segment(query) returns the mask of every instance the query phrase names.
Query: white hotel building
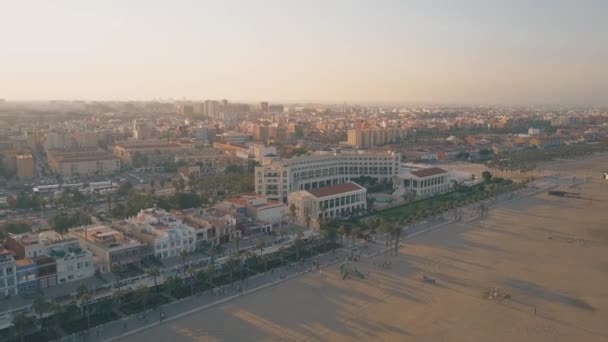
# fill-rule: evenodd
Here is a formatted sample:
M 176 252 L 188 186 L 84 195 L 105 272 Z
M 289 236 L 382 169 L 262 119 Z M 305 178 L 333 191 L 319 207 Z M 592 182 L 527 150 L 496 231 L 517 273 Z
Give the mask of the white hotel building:
M 314 228 L 319 228 L 319 220 L 323 217 L 327 219 L 334 219 L 351 215 L 361 213 L 367 208 L 366 195 L 367 190 L 363 187 L 353 182 L 349 182 L 315 189 L 297 191 L 289 194 L 289 207 L 294 206 L 295 210 L 295 221 L 301 225 L 307 225 L 309 222 Z M 307 217 L 310 219 L 308 223 Z
M 450 180 L 454 179 L 454 175 L 450 172 L 438 167 L 429 167 L 425 165 L 409 164 L 402 164 L 395 186 L 397 189 L 396 193 L 405 194 L 410 193 L 418 197 L 427 197 L 445 193 L 451 191 L 453 186 Z
M 297 191 L 321 188 L 327 186 L 341 184 L 361 176 L 367 176 L 376 178 L 380 181 L 392 181 L 394 177 L 398 175 L 401 156 L 399 152 L 384 151 L 380 152 L 370 151 L 344 151 L 340 152 L 334 151 L 321 151 L 307 155 L 288 159 L 270 158 L 265 158 L 262 165 L 255 168 L 255 190 L 257 195 L 265 196 L 269 199 L 286 202 L 289 193 Z

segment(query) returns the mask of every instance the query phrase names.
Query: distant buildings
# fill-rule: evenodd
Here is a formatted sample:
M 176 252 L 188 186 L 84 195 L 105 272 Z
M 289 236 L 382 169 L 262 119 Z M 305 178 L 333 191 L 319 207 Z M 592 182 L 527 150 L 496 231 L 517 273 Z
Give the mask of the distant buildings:
M 288 208 L 295 208 L 294 219 L 299 224 L 309 226 L 312 224 L 318 228 L 320 218 L 324 218 L 329 220 L 352 215 L 363 212 L 367 207 L 366 196 L 367 190 L 363 187 L 353 182 L 345 183 L 319 188 L 298 191 L 290 193 L 288 197 Z
M 105 175 L 114 173 L 120 171 L 120 162 L 118 158 L 110 153 L 102 150 L 80 150 L 76 151 L 48 151 L 47 158 L 49 168 L 53 173 L 65 178 L 84 176 Z
M 35 177 L 35 165 L 33 156 L 30 154 L 17 154 L 16 157 L 16 168 L 17 178 L 20 180 L 25 180 L 30 179 Z
M 348 130 L 347 135 L 347 143 L 352 146 L 358 148 L 367 148 L 375 146 L 380 146 L 392 143 L 396 143 L 405 137 L 406 133 L 405 129 L 397 128 L 366 128 L 364 129 L 358 128 Z
M 135 164 L 156 163 L 173 160 L 174 156 L 188 148 L 175 143 L 159 140 L 144 140 L 140 141 L 124 141 L 116 143 L 113 148 L 114 155 L 120 159 L 123 165 L 127 166 L 131 166 Z
M 260 102 L 260 111 L 264 113 L 269 112 L 269 103 L 267 102 Z

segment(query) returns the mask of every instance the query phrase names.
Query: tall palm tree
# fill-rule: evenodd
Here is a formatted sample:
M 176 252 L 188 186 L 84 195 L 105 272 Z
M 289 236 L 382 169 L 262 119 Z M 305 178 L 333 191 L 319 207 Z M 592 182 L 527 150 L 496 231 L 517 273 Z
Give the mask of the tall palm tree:
M 187 277 L 188 275 L 190 286 L 190 292 L 192 296 L 194 293 L 194 286 L 195 280 L 194 282 L 194 277 L 196 274 L 196 273 L 195 269 L 191 266 L 189 266 L 186 272 Z
M 232 256 L 230 256 L 225 264 L 229 272 L 229 278 L 231 284 L 233 280 L 233 276 L 234 268 L 235 268 L 237 264 L 237 260 Z
M 142 304 L 144 312 L 146 310 L 149 297 L 150 293 L 150 289 L 145 286 L 141 285 L 136 289 L 135 294 L 135 296 L 140 303 Z
M 339 240 L 341 246 L 342 244 L 343 238 L 346 233 L 346 229 L 345 225 L 341 224 L 338 228 L 337 232 L 339 235 Z
M 156 267 L 151 267 L 153 268 L 148 268 L 147 271 L 148 275 L 152 276 L 154 280 L 154 286 L 157 293 L 159 290 L 157 281 L 157 277 L 160 276 L 160 270 Z
M 86 316 L 87 322 L 87 330 L 91 329 L 90 328 L 90 320 L 89 307 L 89 303 L 91 299 L 91 295 L 89 290 L 85 284 L 81 284 L 77 289 L 77 299 L 80 306 L 82 308 L 82 312 L 83 316 Z
M 19 337 L 21 342 L 25 341 L 24 340 L 25 331 L 27 327 L 27 326 L 30 322 L 30 319 L 23 313 L 19 313 L 13 317 L 13 326 Z
M 295 238 L 293 243 L 296 248 L 296 261 L 299 262 L 300 258 L 300 250 L 302 246 L 303 242 L 303 234 L 301 231 L 297 233 L 296 238 Z
M 42 294 L 38 294 L 35 298 L 32 305 L 35 312 L 39 316 L 39 320 L 41 321 L 44 314 L 48 311 L 49 307 L 49 303 Z
M 214 281 L 215 271 L 216 271 L 214 263 L 210 263 L 206 268 L 205 271 L 210 289 L 213 289 L 214 285 L 213 279 Z
M 385 250 L 385 254 L 388 254 L 389 244 L 389 237 L 391 233 L 392 235 L 394 224 L 387 219 L 383 219 L 379 227 L 380 231 L 382 232 L 386 235 Z
M 257 239 L 255 243 L 256 249 L 258 249 L 260 252 L 260 256 L 261 258 L 263 254 L 263 250 L 265 247 L 265 242 L 261 239 Z
M 186 265 L 187 259 L 188 254 L 186 250 L 182 250 L 180 253 L 180 256 L 182 261 L 183 271 L 185 275 L 187 269 Z

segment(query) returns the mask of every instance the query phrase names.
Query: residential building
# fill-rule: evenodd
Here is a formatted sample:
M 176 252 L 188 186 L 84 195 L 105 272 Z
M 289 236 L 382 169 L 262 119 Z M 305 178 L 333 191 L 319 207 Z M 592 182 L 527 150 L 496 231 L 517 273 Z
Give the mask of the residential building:
M 129 233 L 152 248 L 156 257 L 162 259 L 173 257 L 180 256 L 182 252 L 190 253 L 196 250 L 197 243 L 196 229 L 186 224 L 174 215 L 160 208 L 151 208 L 147 209 L 142 209 L 136 216 L 126 220 L 128 224 L 127 227 Z
M 288 208 L 295 207 L 295 222 L 300 224 L 319 228 L 320 219 L 334 219 L 348 216 L 362 212 L 367 208 L 366 196 L 367 190 L 363 187 L 353 182 L 349 182 L 320 188 L 297 191 L 289 194 L 288 201 Z
M 270 158 L 265 158 L 261 166 L 255 167 L 255 188 L 256 194 L 264 196 L 271 200 L 287 202 L 287 197 L 290 192 L 312 189 L 344 183 L 361 176 L 367 176 L 375 178 L 382 182 L 392 182 L 394 177 L 399 173 L 400 154 L 396 152 L 342 151 L 343 152 L 333 151 L 327 152 L 323 151 L 303 156 L 288 159 Z
M 15 261 L 10 251 L 5 249 L 0 246 L 0 295 L 7 297 L 18 294 L 17 280 L 16 276 L 17 274 Z
M 6 247 L 12 250 L 18 258 L 20 272 L 28 271 L 25 277 L 27 281 L 35 280 L 40 282 L 39 271 L 39 261 L 46 261 L 49 256 L 54 260 L 52 264 L 55 271 L 50 273 L 55 279 L 50 283 L 51 285 L 79 280 L 93 276 L 94 272 L 93 262 L 91 253 L 81 247 L 77 239 L 68 234 L 62 235 L 50 230 L 44 231 L 36 235 L 30 233 L 20 234 L 10 234 L 5 243 Z M 36 265 L 36 272 L 29 274 L 29 269 Z M 30 260 L 31 262 L 22 261 L 20 260 Z M 32 274 L 36 277 L 31 278 Z M 21 279 L 19 283 L 21 287 Z
M 102 225 L 94 225 L 90 226 L 84 226 L 76 228 L 70 230 L 70 234 L 79 240 L 81 244 L 93 253 L 93 262 L 96 268 L 101 272 L 110 272 L 113 267 L 119 267 L 131 264 L 139 263 L 146 250 L 141 242 L 127 236 L 121 232 L 108 226 Z
M 17 154 L 16 157 L 16 167 L 17 175 L 18 179 L 23 180 L 30 179 L 35 177 L 35 165 L 33 157 L 31 154 Z
M 352 146 L 358 148 L 365 148 L 398 142 L 406 136 L 406 132 L 405 129 L 399 128 L 383 128 L 376 127 L 372 128 L 357 128 L 348 130 L 347 135 L 347 143 Z
M 228 242 L 241 234 L 236 228 L 237 223 L 236 218 L 232 215 L 218 211 L 213 209 L 193 209 L 181 211 L 177 215 L 184 223 L 196 229 L 196 236 L 197 248 L 207 245 L 217 245 Z
M 120 170 L 120 162 L 118 158 L 110 153 L 100 150 L 93 149 L 91 150 L 64 151 L 51 151 L 47 154 L 47 158 L 49 169 L 55 174 L 65 178 L 83 176 L 104 175 L 116 173 Z
M 188 148 L 175 143 L 159 140 L 143 140 L 139 141 L 126 141 L 118 142 L 115 144 L 113 149 L 114 155 L 120 159 L 123 165 L 127 166 L 131 166 L 139 160 L 145 160 L 145 162 L 158 163 L 172 160 L 177 153 L 188 150 Z

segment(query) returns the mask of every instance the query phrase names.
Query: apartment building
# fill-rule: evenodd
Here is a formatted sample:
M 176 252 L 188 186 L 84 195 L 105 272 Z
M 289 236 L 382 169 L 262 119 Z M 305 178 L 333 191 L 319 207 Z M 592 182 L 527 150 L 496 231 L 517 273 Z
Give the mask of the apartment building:
M 363 212 L 367 207 L 366 196 L 367 190 L 363 187 L 353 182 L 349 182 L 321 188 L 297 191 L 289 194 L 288 199 L 288 207 L 295 207 L 295 220 L 298 224 L 310 226 L 318 228 L 321 218 L 334 219 L 351 215 Z
M 189 149 L 178 144 L 160 140 L 138 140 L 136 141 L 128 141 L 118 142 L 114 145 L 113 150 L 114 155 L 119 158 L 124 166 L 132 166 L 134 163 L 139 158 L 151 163 L 156 163 L 173 160 L 174 156 L 183 151 Z
M 171 257 L 180 256 L 182 252 L 190 253 L 195 251 L 197 246 L 197 241 L 196 229 L 186 224 L 180 219 L 174 215 L 160 208 L 151 208 L 142 210 L 134 217 L 127 219 L 127 228 L 129 233 L 152 248 L 156 257 L 162 259 Z
M 145 247 L 141 242 L 127 236 L 121 232 L 108 226 L 102 225 L 93 225 L 75 228 L 70 230 L 70 234 L 80 241 L 80 243 L 93 253 L 93 262 L 96 268 L 101 272 L 110 272 L 114 266 L 125 266 L 131 264 L 138 263 L 146 252 Z
M 110 153 L 100 150 L 92 149 L 94 150 L 62 151 L 50 151 L 47 155 L 49 168 L 53 173 L 65 178 L 82 176 L 105 175 L 114 173 L 120 171 L 120 162 L 118 158 Z
M 36 235 L 28 233 L 22 234 L 10 234 L 5 243 L 6 247 L 12 250 L 18 258 L 19 265 L 21 271 L 27 270 L 38 264 L 36 261 L 45 260 L 37 258 L 44 258 L 51 257 L 54 261 L 56 279 L 56 283 L 64 283 L 79 280 L 93 276 L 94 270 L 92 255 L 90 252 L 82 248 L 78 240 L 70 235 L 61 235 L 53 231 L 44 231 Z M 29 272 L 26 277 L 28 281 L 39 279 L 37 266 L 35 272 Z
M 372 128 L 368 128 L 360 129 L 362 128 L 351 129 L 347 131 L 347 143 L 352 146 L 358 148 L 366 148 L 376 146 L 381 146 L 386 144 L 395 143 L 406 136 L 406 130 L 401 128 L 385 128 L 376 127 Z
M 0 248 L 0 295 L 7 297 L 18 294 L 17 280 L 16 275 L 16 264 L 11 252 L 1 247 Z
M 30 154 L 17 154 L 16 157 L 16 171 L 18 179 L 23 180 L 34 178 L 36 173 L 35 170 L 35 165 L 33 156 Z
M 255 168 L 255 186 L 256 194 L 265 196 L 272 200 L 287 202 L 288 193 L 296 191 L 314 189 L 344 183 L 361 176 L 373 177 L 382 182 L 392 182 L 394 177 L 398 174 L 401 156 L 398 152 L 349 151 L 335 152 L 323 152 L 287 159 L 271 158 L 265 158 L 262 165 Z

